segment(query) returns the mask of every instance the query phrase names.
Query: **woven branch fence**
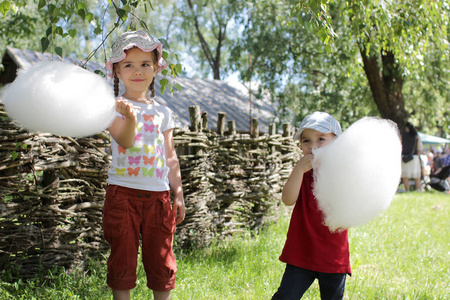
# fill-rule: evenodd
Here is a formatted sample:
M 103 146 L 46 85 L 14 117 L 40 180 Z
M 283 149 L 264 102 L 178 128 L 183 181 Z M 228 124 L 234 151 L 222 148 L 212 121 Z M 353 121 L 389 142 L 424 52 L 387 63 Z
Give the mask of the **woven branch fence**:
M 0 272 L 5 269 L 14 270 L 17 277 L 30 278 L 40 271 L 62 266 L 68 271 L 81 266 L 89 258 L 98 258 L 108 252 L 108 246 L 103 237 L 101 222 L 107 175 L 111 157 L 108 153 L 110 137 L 107 131 L 88 138 L 76 138 L 30 133 L 10 120 L 0 103 Z M 276 134 L 274 124 L 270 125 L 269 134 L 259 135 L 257 120 L 253 120 L 253 135 L 236 133 L 233 121 L 229 121 L 225 132 L 225 113 L 219 113 L 218 130 L 213 132 L 207 128 L 207 115 L 200 113 L 199 107 L 190 107 L 189 111 L 191 118 L 191 128 L 175 128 L 174 140 L 180 162 L 186 206 L 186 219 L 177 229 L 174 240 L 176 247 L 184 248 L 205 247 L 215 238 L 226 237 L 238 231 L 259 229 L 275 217 L 282 187 L 299 156 L 298 146 L 292 139 L 291 125 L 283 125 L 283 134 Z

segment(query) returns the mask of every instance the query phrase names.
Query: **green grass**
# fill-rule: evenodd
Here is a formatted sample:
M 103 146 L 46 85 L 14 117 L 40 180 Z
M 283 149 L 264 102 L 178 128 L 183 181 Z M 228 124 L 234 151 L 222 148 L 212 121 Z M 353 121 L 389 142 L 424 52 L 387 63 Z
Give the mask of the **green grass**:
M 434 192 L 398 194 L 387 212 L 367 225 L 350 230 L 350 252 L 353 272 L 353 276 L 347 278 L 345 299 L 450 299 L 450 276 L 449 272 L 450 260 L 450 242 L 449 225 L 450 195 Z M 220 242 L 206 249 L 187 253 L 177 252 L 178 270 L 177 285 L 172 294 L 172 299 L 246 299 L 269 299 L 278 287 L 285 265 L 277 260 L 283 246 L 290 216 L 286 214 L 266 230 L 255 236 L 244 234 L 230 241 Z M 105 285 L 106 269 L 103 262 L 91 262 L 90 272 L 76 272 L 70 275 L 55 273 L 49 281 L 39 278 L 25 282 L 9 283 L 0 281 L 0 299 L 111 299 L 111 293 Z M 152 299 L 151 293 L 146 287 L 145 272 L 140 264 L 138 272 L 138 287 L 131 292 L 134 299 Z M 318 286 L 315 282 L 303 299 L 319 299 Z

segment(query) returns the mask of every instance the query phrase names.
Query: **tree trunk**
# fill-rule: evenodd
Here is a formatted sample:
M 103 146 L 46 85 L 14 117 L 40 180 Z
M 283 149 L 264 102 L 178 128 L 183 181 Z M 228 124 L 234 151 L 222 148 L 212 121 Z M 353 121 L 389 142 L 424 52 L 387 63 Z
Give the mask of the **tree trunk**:
M 380 60 L 376 55 L 368 56 L 365 48 L 361 47 L 360 53 L 363 61 L 363 65 L 373 97 L 382 118 L 389 119 L 395 122 L 401 131 L 408 120 L 408 115 L 405 110 L 402 90 L 403 84 L 403 80 L 399 66 L 395 61 L 395 57 L 393 53 L 388 51 L 381 55 L 381 67 L 380 64 Z
M 186 0 L 193 16 L 195 29 L 203 52 L 213 72 L 214 80 L 220 80 L 220 60 L 221 50 L 222 44 L 225 38 L 226 25 L 225 29 L 219 28 L 218 44 L 216 50 L 216 56 L 214 57 L 210 48 L 210 47 L 204 37 L 200 27 L 199 19 L 195 12 L 193 4 L 191 0 Z

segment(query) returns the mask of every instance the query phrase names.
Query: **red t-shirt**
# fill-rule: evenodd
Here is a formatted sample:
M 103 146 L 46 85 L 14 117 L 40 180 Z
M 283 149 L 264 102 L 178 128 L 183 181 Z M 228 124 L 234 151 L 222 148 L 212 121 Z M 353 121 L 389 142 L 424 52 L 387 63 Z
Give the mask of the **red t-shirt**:
M 323 213 L 319 210 L 317 202 L 312 190 L 313 177 L 312 170 L 304 174 L 300 193 L 292 213 L 288 232 L 286 242 L 281 255 L 279 259 L 283 262 L 292 265 L 313 271 L 328 273 L 344 273 L 351 274 L 351 269 L 349 257 L 348 230 L 332 233 L 327 226 L 323 224 Z

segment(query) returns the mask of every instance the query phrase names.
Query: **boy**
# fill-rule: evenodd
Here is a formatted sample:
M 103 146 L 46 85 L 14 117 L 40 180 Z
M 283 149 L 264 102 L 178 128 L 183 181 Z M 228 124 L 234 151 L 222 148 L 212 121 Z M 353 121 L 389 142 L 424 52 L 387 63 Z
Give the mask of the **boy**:
M 342 133 L 340 125 L 330 114 L 322 112 L 314 112 L 306 117 L 302 122 L 300 128 L 294 136 L 294 139 L 300 139 L 300 147 L 303 152 L 303 156 L 295 166 L 282 191 L 282 202 L 288 206 L 296 204 L 293 210 L 286 242 L 279 260 L 287 264 L 280 286 L 271 300 L 288 299 L 300 299 L 317 277 L 319 283 L 321 299 L 342 299 L 344 294 L 346 274 L 351 274 L 351 269 L 349 259 L 348 231 L 331 232 L 328 227 L 323 224 L 323 215 L 319 208 L 313 192 L 312 149 L 326 146 Z

